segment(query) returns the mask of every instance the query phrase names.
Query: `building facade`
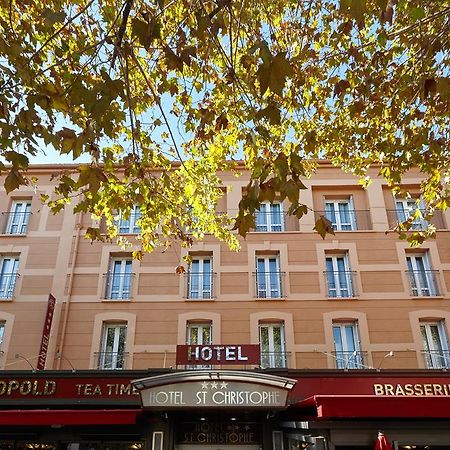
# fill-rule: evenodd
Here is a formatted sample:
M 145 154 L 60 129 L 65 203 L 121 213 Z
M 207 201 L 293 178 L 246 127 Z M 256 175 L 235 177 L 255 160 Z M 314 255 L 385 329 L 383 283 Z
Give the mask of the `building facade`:
M 8 448 L 41 448 L 65 445 L 69 449 L 114 447 L 116 441 L 154 450 L 190 450 L 199 446 L 207 450 L 239 445 L 244 450 L 279 448 L 373 448 L 374 432 L 382 426 L 398 448 L 450 448 L 449 420 L 450 379 L 445 374 L 450 365 L 449 337 L 450 317 L 450 212 L 435 215 L 436 237 L 413 249 L 392 231 L 396 224 L 414 216 L 412 227 L 418 231 L 429 224 L 415 211 L 423 206 L 419 197 L 420 173 L 411 173 L 404 181 L 413 194 L 411 199 L 395 198 L 381 179 L 376 178 L 366 191 L 351 176 L 323 162 L 301 195 L 310 212 L 300 220 L 287 216 L 287 202 L 264 203 L 255 217 L 256 228 L 241 243 L 241 252 L 230 251 L 227 246 L 209 237 L 188 249 L 174 248 L 144 256 L 140 262 L 115 244 L 92 243 L 84 238 L 84 231 L 94 223 L 90 216 L 73 213 L 72 205 L 56 216 L 41 205 L 39 195 L 52 193 L 54 166 L 35 166 L 32 171 L 39 181 L 35 190 L 26 187 L 0 198 L 2 217 L 0 241 L 0 367 L 3 372 L 0 391 L 6 421 L 0 437 Z M 173 385 L 170 376 L 195 370 L 222 378 L 235 373 L 229 384 L 249 383 L 258 393 L 274 376 L 295 381 L 284 406 L 251 407 L 247 401 L 221 409 L 207 403 L 201 409 L 179 405 L 141 405 L 139 401 L 153 381 L 134 386 L 136 380 L 164 376 L 161 386 Z M 180 365 L 175 353 L 182 344 L 202 349 L 214 346 L 234 347 L 259 345 L 258 361 L 239 359 L 232 365 L 211 364 L 209 359 Z M 73 423 L 49 417 L 33 426 L 39 414 L 30 419 L 26 433 L 6 419 L 14 409 L 49 409 L 63 413 L 63 405 L 83 411 Z M 238 178 L 225 172 L 222 177 L 227 192 L 217 209 L 235 215 L 247 175 Z M 133 240 L 139 231 L 139 209 L 136 205 L 129 219 L 118 218 L 119 232 Z M 312 229 L 319 214 L 331 220 L 336 234 L 323 240 Z M 380 414 L 379 398 L 399 401 L 398 415 Z M 246 431 L 242 441 L 230 442 L 228 428 L 235 418 Z M 188 252 L 192 261 L 184 275 L 174 271 Z M 364 398 L 376 414 L 364 415 L 356 403 Z M 46 322 L 48 326 L 45 361 L 39 360 Z M 49 293 L 56 299 L 50 323 L 48 313 Z M 129 410 L 126 417 L 111 419 L 116 408 Z M 342 396 L 342 408 L 333 409 L 332 396 Z M 243 374 L 266 374 L 267 381 L 257 377 L 249 381 Z M 419 412 L 412 416 L 409 410 L 434 409 L 436 415 Z M 106 438 L 112 425 L 117 439 Z M 188 374 L 174 383 L 190 383 Z M 199 442 L 200 431 L 205 435 L 208 442 Z M 63 392 L 52 392 L 53 381 Z M 180 440 L 185 434 L 192 437 L 190 442 Z M 411 418 L 422 425 L 410 427 Z M 98 413 L 103 405 L 110 412 Z M 355 418 L 364 419 L 365 429 Z M 88 416 L 97 410 L 97 419 Z

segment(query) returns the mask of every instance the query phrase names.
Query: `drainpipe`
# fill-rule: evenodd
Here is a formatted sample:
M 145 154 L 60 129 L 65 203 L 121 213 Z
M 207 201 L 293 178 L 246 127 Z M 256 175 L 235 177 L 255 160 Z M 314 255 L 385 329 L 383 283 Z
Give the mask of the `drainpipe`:
M 78 215 L 78 221 L 75 226 L 76 233 L 75 236 L 75 241 L 73 245 L 73 252 L 71 260 L 71 266 L 69 274 L 69 280 L 67 296 L 66 305 L 63 318 L 62 324 L 60 344 L 56 354 L 60 356 L 57 359 L 56 369 L 59 370 L 61 366 L 61 362 L 64 356 L 64 351 L 63 353 L 67 325 L 69 314 L 72 291 L 74 272 L 76 264 L 79 246 L 79 242 L 82 228 L 82 222 L 83 214 L 81 211 Z

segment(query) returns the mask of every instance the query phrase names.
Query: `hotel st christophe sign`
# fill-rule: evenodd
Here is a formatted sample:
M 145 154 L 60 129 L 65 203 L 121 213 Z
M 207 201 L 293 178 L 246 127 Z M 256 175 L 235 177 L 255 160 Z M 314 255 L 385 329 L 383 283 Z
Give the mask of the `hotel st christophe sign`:
M 297 380 L 270 375 L 227 370 L 197 370 L 153 377 L 132 381 L 133 385 L 140 393 L 142 405 L 145 408 L 169 410 L 191 408 L 234 408 L 282 409 L 287 406 L 288 393 L 294 386 Z

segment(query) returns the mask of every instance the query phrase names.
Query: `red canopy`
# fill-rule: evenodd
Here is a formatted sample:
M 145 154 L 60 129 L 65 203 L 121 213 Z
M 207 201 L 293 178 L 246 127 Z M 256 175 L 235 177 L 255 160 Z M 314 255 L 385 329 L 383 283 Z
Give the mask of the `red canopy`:
M 315 417 L 323 419 L 336 418 L 450 418 L 450 401 L 449 397 L 443 396 L 384 396 L 362 395 L 317 395 L 303 400 L 296 404 L 291 406 L 294 410 L 299 410 L 299 414 L 303 416 Z
M 0 410 L 0 425 L 90 425 L 108 425 L 135 424 L 137 417 L 142 411 L 141 409 L 131 409 L 89 410 L 47 410 L 42 409 L 38 410 Z

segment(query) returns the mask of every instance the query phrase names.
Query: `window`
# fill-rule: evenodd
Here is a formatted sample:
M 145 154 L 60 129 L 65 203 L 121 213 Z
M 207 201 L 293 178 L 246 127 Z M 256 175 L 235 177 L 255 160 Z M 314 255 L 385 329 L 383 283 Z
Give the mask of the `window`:
M 334 230 L 338 231 L 357 230 L 356 221 L 356 217 L 352 199 L 351 197 L 348 199 L 339 200 L 335 200 L 325 199 L 325 215 L 327 219 L 331 222 Z
M 5 328 L 5 324 L 4 322 L 0 322 L 0 350 L 1 352 L 2 347 L 4 332 Z
M 333 324 L 333 333 L 335 350 L 336 368 L 341 369 L 353 369 L 364 368 L 363 359 L 363 355 L 360 350 L 359 335 L 358 336 L 357 322 L 351 322 L 349 323 L 337 323 Z
M 326 257 L 326 277 L 328 292 L 328 297 L 334 298 L 351 297 L 355 295 L 354 289 L 353 274 L 349 269 L 348 255 L 331 255 Z
M 105 298 L 110 299 L 128 299 L 131 297 L 132 281 L 133 276 L 132 271 L 132 259 L 115 258 L 111 260 L 109 273 L 107 275 L 106 289 Z
M 210 345 L 212 342 L 212 326 L 210 322 L 205 323 L 188 323 L 186 333 L 186 343 L 193 345 Z M 199 369 L 207 369 L 212 367 L 209 365 L 196 365 L 194 366 L 189 366 L 186 368 Z
M 412 296 L 434 296 L 438 295 L 436 271 L 430 270 L 429 258 L 427 253 L 422 253 L 424 254 L 410 255 L 406 257 Z
M 395 199 L 396 214 L 398 222 L 401 223 L 406 221 L 415 215 L 417 210 L 419 210 L 421 216 L 424 211 L 425 211 L 425 207 L 422 200 L 412 199 Z M 422 217 L 418 217 L 413 219 L 411 230 L 422 230 L 427 228 L 428 222 Z
M 11 209 L 9 213 L 7 213 L 7 219 L 5 233 L 19 235 L 26 234 L 27 230 L 27 227 L 31 209 L 31 203 L 27 201 L 14 201 L 11 206 Z
M 103 333 L 101 350 L 98 356 L 98 368 L 103 369 L 123 369 L 125 366 L 125 362 L 126 352 L 125 354 L 127 328 L 126 324 L 105 324 Z
M 281 203 L 262 203 L 259 210 L 255 212 L 256 232 L 277 232 L 284 231 L 284 222 L 283 207 Z
M 204 258 L 200 258 L 192 259 L 187 276 L 188 283 L 187 290 L 187 298 L 192 299 L 211 299 L 213 296 L 213 282 L 212 261 L 212 257 L 206 257 Z
M 437 322 L 422 322 L 420 328 L 423 341 L 425 361 L 427 368 L 436 368 L 440 369 L 445 368 L 450 368 L 450 358 L 448 346 L 448 340 L 445 328 L 445 322 L 442 320 Z
M 261 367 L 266 368 L 268 367 L 273 368 L 282 368 L 287 367 L 287 357 L 285 349 L 285 344 L 284 323 L 263 323 L 259 325 L 259 334 L 261 354 Z
M 279 260 L 278 256 L 256 257 L 256 293 L 257 298 L 282 298 L 281 283 L 281 273 L 279 269 Z
M 5 299 L 9 299 L 13 298 L 16 281 L 18 275 L 17 272 L 19 264 L 19 259 L 15 257 L 7 257 L 0 260 L 0 298 Z
M 117 226 L 119 230 L 119 234 L 136 234 L 140 233 L 141 229 L 137 222 L 141 218 L 141 213 L 139 205 L 134 205 L 131 209 L 128 218 L 125 218 L 122 212 L 120 213 L 118 222 Z

